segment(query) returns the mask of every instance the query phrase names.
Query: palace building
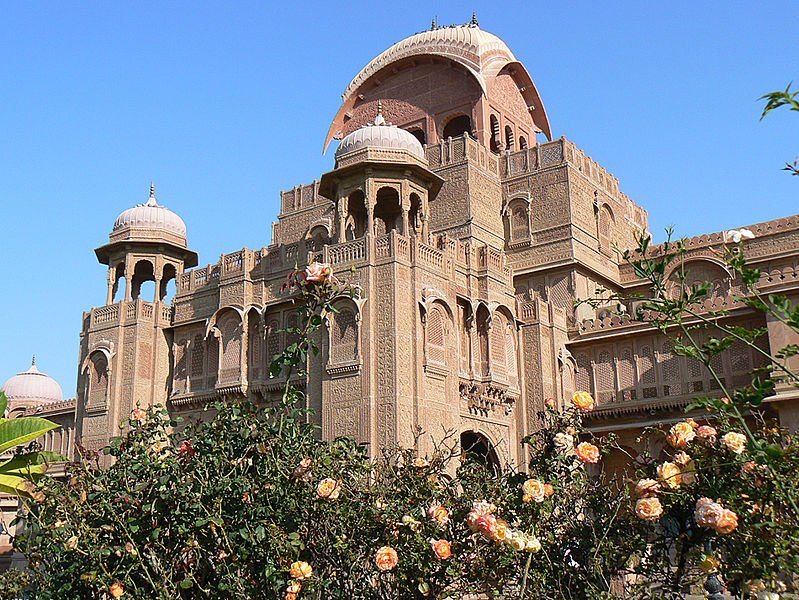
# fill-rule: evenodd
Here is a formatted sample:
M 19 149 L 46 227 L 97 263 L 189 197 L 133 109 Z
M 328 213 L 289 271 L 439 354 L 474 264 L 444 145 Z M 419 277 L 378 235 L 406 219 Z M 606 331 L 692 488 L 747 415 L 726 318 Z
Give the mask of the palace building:
M 464 447 L 478 451 L 498 465 L 524 463 L 520 440 L 535 429 L 546 398 L 566 406 L 574 390 L 589 390 L 598 402 L 590 424 L 598 431 L 615 430 L 634 455 L 642 426 L 676 419 L 693 396 L 718 393 L 718 386 L 700 366 L 674 354 L 672 341 L 649 325 L 619 315 L 615 306 L 575 306 L 575 300 L 593 297 L 596 291 L 646 292 L 645 285 L 613 249 L 634 247 L 636 232 L 648 230 L 647 211 L 622 192 L 618 180 L 569 139 L 554 139 L 544 104 L 529 72 L 502 40 L 471 21 L 468 25 L 432 28 L 400 41 L 369 62 L 347 86 L 324 142 L 339 140 L 331 171 L 281 193 L 279 214 L 269 247 L 237 250 L 201 267 L 182 219 L 159 202 L 152 188 L 147 202 L 126 210 L 115 220 L 107 244 L 96 249 L 97 260 L 107 267 L 108 292 L 104 304 L 84 313 L 74 422 L 76 440 L 91 450 L 105 446 L 133 407 L 160 404 L 181 415 L 199 415 L 210 400 L 246 397 L 267 402 L 278 395 L 283 381 L 269 378 L 270 359 L 292 339 L 285 331 L 297 321 L 290 298 L 280 290 L 289 270 L 316 260 L 326 263 L 360 291 L 355 299 L 342 299 L 321 338 L 322 353 L 310 359 L 309 375 L 300 382 L 324 438 L 351 436 L 374 452 L 386 445 L 413 446 L 417 427 L 423 430 L 419 451 L 430 451 L 433 439 L 453 431 Z M 733 299 L 742 287 L 717 258 L 728 234 L 712 233 L 687 240 L 687 269 L 693 279 L 713 281 L 713 290 L 701 310 L 728 310 L 728 322 L 769 330 L 762 343 L 766 352 L 794 341 L 787 327 Z M 745 244 L 750 258 L 764 273 L 759 287 L 765 292 L 798 293 L 799 216 L 749 226 L 756 237 Z M 734 345 L 716 363 L 728 385 L 744 384 L 763 360 L 747 347 Z M 768 402 L 769 409 L 789 427 L 799 428 L 799 401 L 794 390 L 784 388 Z M 141 292 L 145 282 L 154 292 L 146 297 Z

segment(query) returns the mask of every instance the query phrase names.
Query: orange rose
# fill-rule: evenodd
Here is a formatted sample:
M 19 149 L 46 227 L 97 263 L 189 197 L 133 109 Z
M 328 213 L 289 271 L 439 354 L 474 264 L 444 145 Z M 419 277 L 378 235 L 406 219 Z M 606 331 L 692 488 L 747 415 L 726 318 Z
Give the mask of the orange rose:
M 738 526 L 738 516 L 734 511 L 724 508 L 712 526 L 714 530 L 720 534 L 725 535 L 734 531 Z
M 588 442 L 583 442 L 578 444 L 575 450 L 575 453 L 580 460 L 585 463 L 590 463 L 594 464 L 598 462 L 599 458 L 600 452 L 598 447 Z
M 311 566 L 307 562 L 303 561 L 298 561 L 291 564 L 289 573 L 292 578 L 301 581 L 307 578 L 312 576 L 313 572 Z
M 497 541 L 502 541 L 506 538 L 508 530 L 508 525 L 506 521 L 502 519 L 497 519 L 493 537 Z
M 425 468 L 429 466 L 429 464 L 428 460 L 422 457 L 417 457 L 413 459 L 412 465 L 417 468 Z
M 638 480 L 634 490 L 635 495 L 640 498 L 653 497 L 660 493 L 661 489 L 659 483 L 652 479 L 645 479 Z
M 544 484 L 544 493 L 545 497 L 551 497 L 555 492 L 554 487 L 550 484 L 546 483 L 548 484 Z
M 534 501 L 537 503 L 543 502 L 545 498 L 545 486 L 539 479 L 528 479 L 522 484 L 523 494 L 523 500 L 526 502 Z
M 110 595 L 114 598 L 119 598 L 125 594 L 124 589 L 121 583 L 116 582 L 110 586 L 109 591 Z
M 451 557 L 451 546 L 449 542 L 445 539 L 441 539 L 437 540 L 432 539 L 430 540 L 433 551 L 440 560 L 445 560 Z
M 682 481 L 682 471 L 678 465 L 673 462 L 665 462 L 657 467 L 657 474 L 661 483 L 670 489 L 678 489 Z
M 546 407 L 550 409 L 554 409 L 555 407 L 555 399 L 553 398 L 546 398 L 544 403 Z
M 676 449 L 682 449 L 686 448 L 688 443 L 692 441 L 696 437 L 696 433 L 690 423 L 686 422 L 681 422 L 672 426 L 666 439 L 669 444 Z
M 318 496 L 324 499 L 331 500 L 335 500 L 339 497 L 341 488 L 341 481 L 330 478 L 325 478 L 318 483 L 317 490 Z
M 130 416 L 130 420 L 139 422 L 143 421 L 146 417 L 146 411 L 140 408 L 135 408 L 137 409 L 132 410 Z
M 429 507 L 428 512 L 429 517 L 440 525 L 444 526 L 448 524 L 449 520 L 449 511 L 444 507 L 438 504 L 434 504 Z
M 324 263 L 314 262 L 306 267 L 305 276 L 306 281 L 313 283 L 325 283 L 331 281 L 333 274 L 332 266 Z
M 652 522 L 657 521 L 662 516 L 663 508 L 658 498 L 654 497 L 644 497 L 646 498 L 641 498 L 636 502 L 635 511 L 636 515 L 642 520 Z
M 383 546 L 376 551 L 375 558 L 375 564 L 380 571 L 386 572 L 394 569 L 398 563 L 398 556 L 396 551 L 390 546 Z
M 572 396 L 572 402 L 577 408 L 583 412 L 591 412 L 594 408 L 594 400 L 590 393 L 583 391 L 576 391 Z
M 285 600 L 296 600 L 302 588 L 301 584 L 296 581 L 291 581 L 287 587 L 286 591 Z
M 701 425 L 696 430 L 697 437 L 701 440 L 708 443 L 712 444 L 716 442 L 717 431 L 715 427 L 707 425 Z

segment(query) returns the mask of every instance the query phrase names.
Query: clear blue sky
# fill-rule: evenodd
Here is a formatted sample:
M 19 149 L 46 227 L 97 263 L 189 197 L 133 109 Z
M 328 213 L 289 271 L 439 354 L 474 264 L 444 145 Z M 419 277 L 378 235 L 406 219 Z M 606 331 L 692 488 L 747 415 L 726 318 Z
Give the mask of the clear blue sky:
M 66 396 L 74 396 L 81 311 L 105 303 L 106 271 L 94 258 L 93 249 L 104 242 L 118 212 L 146 199 L 150 180 L 155 181 L 158 200 L 180 214 L 188 225 L 190 247 L 199 252 L 201 264 L 215 262 L 220 253 L 268 245 L 280 191 L 313 179 L 332 167 L 332 155 L 321 156 L 322 143 L 345 86 L 366 62 L 393 43 L 427 27 L 435 14 L 441 24 L 466 22 L 475 8 L 482 27 L 502 37 L 531 73 L 546 106 L 555 136 L 567 136 L 619 178 L 623 190 L 648 209 L 653 233 L 673 222 L 681 234 L 692 235 L 799 213 L 799 179 L 779 170 L 799 153 L 799 115 L 783 112 L 759 122 L 759 95 L 799 80 L 799 2 L 491 2 L 285 2 L 275 7 L 263 2 L 130 2 L 4 2 L 0 54 L 0 161 L 3 249 L 0 259 L 0 382 L 28 366 L 32 352 L 38 355 L 38 365 L 61 383 Z

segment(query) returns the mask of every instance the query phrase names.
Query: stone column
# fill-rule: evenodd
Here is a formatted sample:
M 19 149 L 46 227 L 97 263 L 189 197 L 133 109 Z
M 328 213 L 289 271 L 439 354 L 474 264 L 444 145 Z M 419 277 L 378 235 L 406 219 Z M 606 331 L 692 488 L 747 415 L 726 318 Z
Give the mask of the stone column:
M 346 202 L 346 198 L 339 198 L 337 209 L 338 221 L 338 225 L 337 240 L 339 244 L 346 241 L 345 227 L 346 217 L 345 213 L 344 202 Z
M 155 303 L 153 304 L 158 303 L 162 300 L 161 295 L 161 281 L 163 281 L 159 278 L 155 278 L 155 286 L 154 297 L 153 302 Z
M 116 269 L 115 267 L 109 267 L 108 276 L 108 287 L 106 305 L 111 305 L 113 302 L 113 289 L 115 281 Z

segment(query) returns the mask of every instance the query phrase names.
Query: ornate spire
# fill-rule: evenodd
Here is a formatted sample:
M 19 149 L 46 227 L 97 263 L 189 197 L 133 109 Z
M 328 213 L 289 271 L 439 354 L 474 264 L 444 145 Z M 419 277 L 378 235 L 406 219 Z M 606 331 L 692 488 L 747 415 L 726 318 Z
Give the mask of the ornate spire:
M 149 196 L 149 198 L 146 204 L 148 206 L 157 206 L 157 202 L 155 196 L 154 188 L 154 184 L 155 183 L 151 182 Z
M 36 355 L 34 354 L 33 353 L 31 366 L 34 367 L 36 366 Z
M 437 19 L 434 15 L 431 22 L 431 26 L 430 30 L 433 31 L 437 29 L 438 27 L 437 23 Z
M 471 19 L 469 24 L 470 26 L 479 27 L 479 24 L 477 18 L 476 11 L 473 11 Z
M 385 119 L 382 113 L 382 100 L 378 100 L 377 113 L 374 123 L 376 125 L 385 125 L 386 123 Z

